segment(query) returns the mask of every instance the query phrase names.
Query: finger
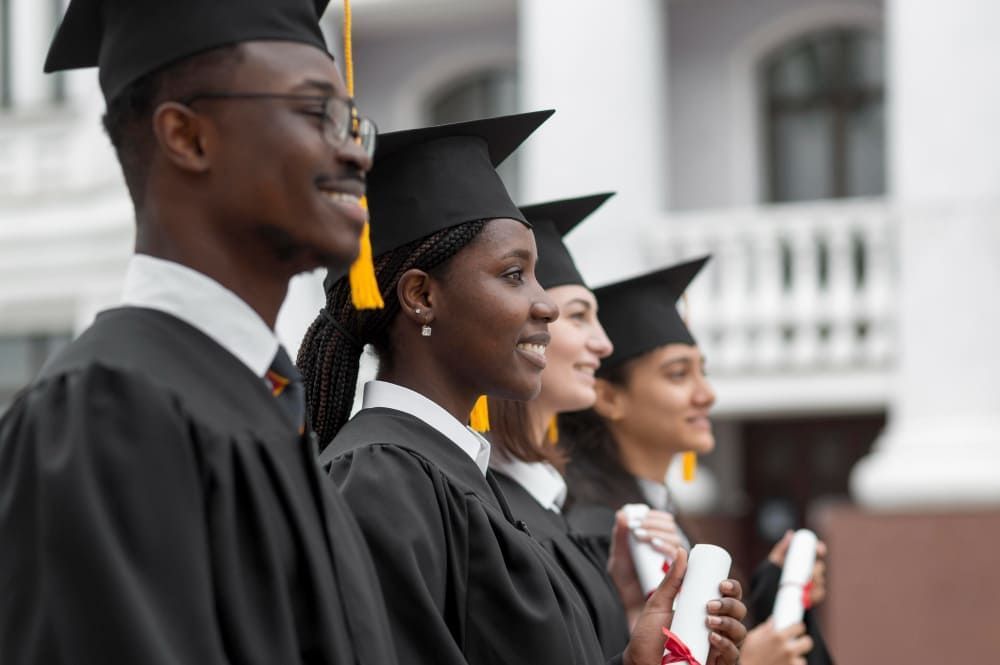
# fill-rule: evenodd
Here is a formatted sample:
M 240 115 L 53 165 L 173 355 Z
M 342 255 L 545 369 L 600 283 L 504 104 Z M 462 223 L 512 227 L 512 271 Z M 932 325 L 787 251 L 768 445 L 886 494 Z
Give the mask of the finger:
M 676 527 L 676 521 L 674 516 L 670 513 L 659 511 L 650 511 L 641 522 L 641 526 L 648 528 L 658 527 L 671 529 Z
M 747 611 L 746 607 L 740 600 L 733 598 L 723 598 L 709 601 L 706 606 L 708 614 L 723 617 L 730 617 L 738 621 L 742 621 L 746 615 Z
M 670 568 L 669 572 L 661 582 L 657 589 L 652 594 L 646 604 L 646 611 L 667 612 L 672 612 L 673 603 L 678 593 L 686 571 L 687 563 L 687 552 L 679 550 L 676 558 Z
M 737 600 L 742 599 L 742 588 L 740 583 L 734 579 L 726 579 L 720 585 L 720 591 L 724 597 L 729 597 L 737 599 Z
M 783 566 L 785 557 L 793 536 L 794 534 L 791 530 L 787 530 L 781 540 L 776 543 L 768 555 L 768 560 L 778 566 Z
M 779 631 L 779 635 L 783 638 L 784 641 L 790 641 L 805 633 L 806 628 L 803 622 L 798 622 Z
M 733 643 L 738 645 L 742 644 L 746 637 L 747 631 L 746 627 L 739 621 L 727 616 L 708 616 L 706 619 L 706 624 L 710 630 L 714 631 L 722 635 Z
M 628 536 L 629 538 L 629 532 L 626 515 L 623 511 L 618 511 L 615 516 L 615 522 L 613 527 L 612 536 L 611 554 L 618 554 L 629 549 Z
M 712 662 L 734 664 L 738 661 L 739 655 L 739 649 L 737 645 L 723 636 L 716 632 L 710 632 L 709 636 L 711 648 L 707 661 Z M 716 652 L 713 660 L 713 651 Z
M 655 537 L 650 541 L 650 545 L 657 551 L 672 561 L 676 557 L 676 553 L 679 547 L 672 543 L 666 542 L 659 538 Z
M 824 541 L 819 540 L 821 541 L 817 541 L 816 550 L 816 556 L 819 558 L 824 558 L 828 552 L 828 548 Z
M 813 641 L 807 634 L 794 639 L 788 645 L 790 653 L 797 656 L 802 656 L 810 652 L 814 646 Z

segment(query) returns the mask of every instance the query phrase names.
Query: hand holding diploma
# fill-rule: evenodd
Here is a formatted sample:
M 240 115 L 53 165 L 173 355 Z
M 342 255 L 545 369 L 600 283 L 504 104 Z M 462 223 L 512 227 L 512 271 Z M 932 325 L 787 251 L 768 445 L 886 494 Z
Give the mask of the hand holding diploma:
M 784 557 L 782 573 L 774 606 L 773 619 L 776 630 L 781 630 L 803 620 L 804 612 L 812 603 L 810 583 L 816 571 L 817 556 L 819 548 L 819 542 L 814 532 L 801 528 L 791 538 Z M 782 543 L 788 539 L 787 533 Z
M 749 631 L 741 650 L 740 665 L 806 665 L 805 656 L 812 650 L 813 641 L 805 632 L 805 625 L 799 622 L 780 631 L 774 628 L 773 618 Z
M 673 604 L 679 592 L 687 570 L 687 553 L 680 549 L 669 573 L 650 597 L 635 624 L 631 639 L 623 655 L 623 665 L 658 665 L 663 660 L 664 646 L 663 628 L 670 628 L 674 621 Z M 746 606 L 741 602 L 742 588 L 736 580 L 726 579 L 718 587 L 720 597 L 708 602 L 705 608 L 705 624 L 709 629 L 709 653 L 703 665 L 735 665 L 739 657 L 739 648 L 746 636 L 746 629 L 741 622 L 746 614 Z

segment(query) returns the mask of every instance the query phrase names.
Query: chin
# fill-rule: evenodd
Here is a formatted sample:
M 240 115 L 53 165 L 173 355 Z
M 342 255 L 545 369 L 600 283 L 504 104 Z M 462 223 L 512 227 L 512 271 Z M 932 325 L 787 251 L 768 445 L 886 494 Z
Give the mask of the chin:
M 597 397 L 595 392 L 592 389 L 585 388 L 566 395 L 555 404 L 555 408 L 558 413 L 579 411 L 587 409 L 593 406 L 596 402 Z

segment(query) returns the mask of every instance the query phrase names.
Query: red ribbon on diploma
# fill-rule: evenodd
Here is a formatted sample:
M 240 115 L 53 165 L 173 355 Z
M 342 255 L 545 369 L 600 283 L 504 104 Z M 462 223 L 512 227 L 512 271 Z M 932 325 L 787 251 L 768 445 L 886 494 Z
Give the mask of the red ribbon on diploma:
M 664 575 L 668 575 L 670 570 L 671 566 L 670 562 L 667 560 L 665 558 L 661 569 L 664 574 Z
M 813 582 L 810 580 L 803 588 L 802 604 L 804 609 L 808 610 L 812 607 L 811 593 L 813 586 Z
M 665 627 L 662 629 L 666 639 L 664 647 L 667 652 L 662 658 L 661 665 L 667 665 L 671 663 L 688 663 L 691 665 L 701 665 L 691 653 L 689 647 L 674 634 Z

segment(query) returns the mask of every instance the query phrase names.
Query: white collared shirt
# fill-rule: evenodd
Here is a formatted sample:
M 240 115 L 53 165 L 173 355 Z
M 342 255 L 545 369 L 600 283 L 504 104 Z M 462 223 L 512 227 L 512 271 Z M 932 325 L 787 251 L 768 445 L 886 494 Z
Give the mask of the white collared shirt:
M 441 406 L 424 396 L 407 388 L 387 381 L 374 380 L 365 383 L 362 409 L 381 407 L 405 412 L 418 418 L 442 434 L 454 443 L 473 460 L 484 475 L 489 465 L 491 445 L 485 438 L 456 419 Z
M 126 273 L 122 305 L 153 309 L 172 315 L 201 331 L 231 353 L 258 376 L 264 377 L 274 358 L 280 344 L 274 333 L 253 309 L 237 295 L 206 275 L 180 264 L 142 254 L 135 254 L 130 259 Z
M 660 483 L 642 478 L 637 478 L 639 486 L 649 505 L 652 509 L 677 515 L 677 507 L 673 501 L 666 483 Z M 686 534 L 678 526 L 678 534 L 680 537 L 682 545 L 686 550 L 690 551 L 691 547 L 690 542 Z
M 661 512 L 674 512 L 674 508 L 671 504 L 668 489 L 665 483 L 659 483 L 643 478 L 637 478 L 638 484 L 650 507 Z
M 526 462 L 499 452 L 491 458 L 490 466 L 497 471 L 501 472 L 513 479 L 525 489 L 542 507 L 560 514 L 567 495 L 567 486 L 561 474 L 550 464 L 546 462 Z

